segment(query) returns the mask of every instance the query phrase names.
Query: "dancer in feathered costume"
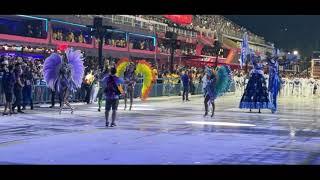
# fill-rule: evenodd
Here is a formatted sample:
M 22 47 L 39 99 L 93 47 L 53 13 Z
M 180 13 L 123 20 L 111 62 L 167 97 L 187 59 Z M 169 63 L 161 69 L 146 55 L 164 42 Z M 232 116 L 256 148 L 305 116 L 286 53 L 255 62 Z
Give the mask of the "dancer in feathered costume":
M 66 50 L 64 55 L 62 56 L 56 53 L 51 54 L 49 57 L 45 59 L 43 72 L 44 74 L 44 78 L 47 84 L 47 86 L 58 93 L 61 101 L 60 112 L 60 115 L 62 110 L 65 104 L 71 109 L 72 114 L 74 109 L 68 101 L 68 97 L 70 92 L 75 92 L 81 85 L 84 73 L 83 59 L 82 54 L 80 50 L 75 51 L 71 48 Z
M 205 112 L 204 116 L 208 116 L 209 106 L 209 102 L 212 106 L 212 112 L 211 117 L 215 116 L 214 115 L 215 109 L 215 102 L 214 102 L 217 97 L 222 95 L 229 90 L 232 80 L 231 71 L 229 67 L 227 66 L 221 66 L 216 68 L 216 70 L 206 67 L 206 73 L 203 80 L 204 85 L 203 86 L 204 100 Z
M 270 101 L 272 104 L 271 110 L 273 114 L 274 113 L 277 111 L 277 100 L 278 94 L 280 90 L 281 84 L 281 82 L 279 74 L 279 58 L 280 54 L 279 50 L 275 50 L 274 49 L 272 57 L 270 53 L 267 53 L 267 60 L 269 67 L 269 78 L 268 89 Z M 296 55 L 292 55 L 288 54 L 282 58 L 284 58 L 284 61 L 280 63 L 282 64 L 280 65 L 286 65 L 298 59 L 299 57 Z
M 155 80 L 155 76 L 152 69 L 150 64 L 144 60 L 139 60 L 138 63 L 130 70 L 134 69 L 134 73 L 133 72 L 131 77 L 134 77 L 139 74 L 141 74 L 143 77 L 143 82 L 141 92 L 141 96 L 140 96 L 143 101 L 147 99 L 152 89 L 153 83 Z M 123 76 L 123 75 L 127 68 L 127 66 L 130 66 L 130 61 L 127 59 L 123 59 L 119 61 L 116 66 L 117 68 L 117 72 L 116 74 L 118 77 Z M 133 82 L 137 81 L 136 80 L 136 78 L 132 78 Z M 130 81 L 126 81 L 126 83 L 128 82 Z M 133 75 L 134 74 L 135 74 L 134 76 Z
M 129 110 L 133 109 L 132 108 L 134 93 L 134 89 L 137 79 L 135 74 L 136 66 L 132 63 L 130 63 L 126 68 L 125 72 L 124 73 L 124 78 L 125 82 L 124 87 L 125 95 L 124 99 L 125 105 L 124 110 L 126 110 L 127 106 L 127 99 L 129 96 L 130 104 Z
M 281 84 L 279 73 L 279 69 L 278 56 L 275 52 L 273 57 L 268 56 L 267 59 L 267 60 L 269 67 L 269 78 L 268 89 L 270 102 L 271 102 L 273 106 L 272 105 L 271 112 L 274 113 L 275 113 L 277 109 L 277 100 L 278 94 L 280 90 L 280 82 Z M 267 55 L 269 55 L 268 53 Z
M 266 83 L 266 82 L 263 71 L 263 64 L 259 63 L 255 56 L 253 52 L 252 52 L 248 55 L 254 67 L 253 68 L 250 73 L 250 75 L 249 80 L 244 93 L 241 99 L 240 103 L 239 108 L 244 109 L 250 109 L 250 113 L 252 109 L 259 109 L 259 113 L 261 112 L 260 109 L 270 109 L 272 108 L 272 104 L 269 99 Z

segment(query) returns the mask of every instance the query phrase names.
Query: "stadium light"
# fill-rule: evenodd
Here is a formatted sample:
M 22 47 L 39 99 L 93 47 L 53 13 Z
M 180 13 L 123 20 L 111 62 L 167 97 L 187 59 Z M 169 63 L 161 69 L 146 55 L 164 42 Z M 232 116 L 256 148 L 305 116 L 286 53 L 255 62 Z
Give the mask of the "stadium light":
M 298 55 L 299 54 L 297 50 L 293 51 L 294 56 L 295 55 Z

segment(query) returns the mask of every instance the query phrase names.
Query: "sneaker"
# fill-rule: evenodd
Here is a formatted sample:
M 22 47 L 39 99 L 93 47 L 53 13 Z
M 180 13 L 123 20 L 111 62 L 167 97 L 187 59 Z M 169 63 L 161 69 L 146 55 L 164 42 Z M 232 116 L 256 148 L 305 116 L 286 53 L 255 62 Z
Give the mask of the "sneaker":
M 204 116 L 205 118 L 208 114 L 208 112 L 205 112 Z
M 8 113 L 4 112 L 3 111 L 3 116 L 6 115 L 8 115 Z
M 106 122 L 106 127 L 110 126 L 109 125 L 109 122 Z
M 117 125 L 115 123 L 111 123 L 110 127 L 113 127 Z
M 21 111 L 16 111 L 19 113 L 23 114 L 24 112 L 20 110 Z
M 98 108 L 98 112 L 101 112 L 101 110 L 102 109 Z

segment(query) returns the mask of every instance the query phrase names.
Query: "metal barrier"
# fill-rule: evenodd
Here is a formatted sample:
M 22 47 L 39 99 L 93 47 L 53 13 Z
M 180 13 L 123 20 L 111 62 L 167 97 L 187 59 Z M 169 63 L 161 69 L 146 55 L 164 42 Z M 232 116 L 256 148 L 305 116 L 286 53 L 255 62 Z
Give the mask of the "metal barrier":
M 179 84 L 155 83 L 149 95 L 149 97 L 170 96 L 181 96 L 182 92 L 182 84 L 178 83 Z M 51 102 L 51 90 L 45 85 L 34 85 L 33 88 L 33 100 L 34 104 L 42 104 Z M 80 102 L 84 101 L 85 95 L 85 91 L 84 87 L 83 87 L 77 90 L 77 92 L 70 94 L 71 103 L 72 102 Z M 137 83 L 135 86 L 134 92 L 134 96 L 135 98 L 140 97 L 141 93 L 142 85 L 142 83 Z M 194 86 L 194 94 L 201 94 L 202 92 L 202 83 L 195 83 Z M 5 101 L 4 96 L 1 85 L 0 86 L 0 105 L 3 105 Z M 231 92 L 235 91 L 234 86 L 230 89 L 230 93 Z

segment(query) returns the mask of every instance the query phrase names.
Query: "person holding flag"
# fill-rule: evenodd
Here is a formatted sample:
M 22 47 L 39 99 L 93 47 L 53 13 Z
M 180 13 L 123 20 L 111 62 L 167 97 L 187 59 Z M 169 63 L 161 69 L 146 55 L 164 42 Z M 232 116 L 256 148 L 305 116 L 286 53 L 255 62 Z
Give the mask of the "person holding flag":
M 248 36 L 246 32 L 245 32 L 243 36 L 242 42 L 241 45 L 241 53 L 240 58 L 239 62 L 240 60 L 240 66 L 242 70 L 243 65 L 246 61 L 248 54 L 250 54 L 250 52 L 248 40 Z

